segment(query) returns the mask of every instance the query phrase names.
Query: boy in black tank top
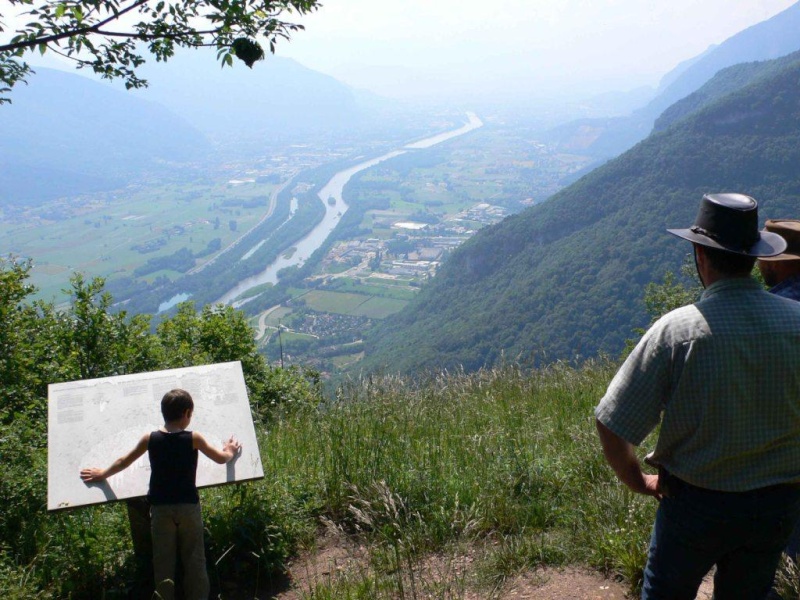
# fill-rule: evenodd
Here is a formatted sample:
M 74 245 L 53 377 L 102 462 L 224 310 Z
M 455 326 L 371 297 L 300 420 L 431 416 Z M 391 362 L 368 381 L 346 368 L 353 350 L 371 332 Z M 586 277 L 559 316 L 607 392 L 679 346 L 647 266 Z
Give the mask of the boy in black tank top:
M 207 600 L 209 592 L 209 582 L 205 562 L 202 519 L 195 480 L 198 450 L 217 463 L 225 464 L 235 457 L 241 446 L 233 437 L 224 443 L 222 450 L 212 447 L 200 433 L 185 430 L 191 421 L 194 405 L 190 394 L 181 388 L 165 393 L 160 407 L 166 424 L 161 429 L 144 435 L 133 449 L 106 469 L 91 468 L 81 470 L 81 477 L 85 483 L 99 482 L 128 467 L 147 451 L 150 459 L 151 473 L 148 497 L 151 504 L 154 573 L 157 593 L 165 600 L 172 600 L 174 596 L 175 564 L 179 550 L 184 570 L 185 600 Z

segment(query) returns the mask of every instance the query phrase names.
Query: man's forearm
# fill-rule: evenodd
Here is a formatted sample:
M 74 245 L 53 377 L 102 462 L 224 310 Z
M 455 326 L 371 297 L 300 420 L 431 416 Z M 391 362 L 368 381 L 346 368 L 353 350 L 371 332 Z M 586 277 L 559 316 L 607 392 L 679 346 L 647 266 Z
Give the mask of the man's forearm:
M 647 474 L 642 471 L 641 465 L 635 453 L 634 446 L 616 434 L 597 419 L 596 425 L 606 460 L 612 468 L 621 482 L 637 493 L 659 497 L 660 495 L 657 489 L 657 476 Z

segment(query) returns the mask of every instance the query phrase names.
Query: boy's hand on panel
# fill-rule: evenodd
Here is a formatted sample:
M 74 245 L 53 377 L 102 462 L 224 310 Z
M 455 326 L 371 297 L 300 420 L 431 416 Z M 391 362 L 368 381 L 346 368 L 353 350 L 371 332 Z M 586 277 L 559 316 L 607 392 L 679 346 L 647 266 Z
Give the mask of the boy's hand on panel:
M 91 483 L 104 481 L 106 479 L 103 474 L 103 470 L 98 468 L 89 468 L 85 469 L 81 469 L 80 476 L 84 483 Z
M 224 451 L 230 451 L 234 457 L 239 453 L 241 447 L 241 443 L 232 436 L 231 436 L 229 440 L 224 443 L 223 448 Z

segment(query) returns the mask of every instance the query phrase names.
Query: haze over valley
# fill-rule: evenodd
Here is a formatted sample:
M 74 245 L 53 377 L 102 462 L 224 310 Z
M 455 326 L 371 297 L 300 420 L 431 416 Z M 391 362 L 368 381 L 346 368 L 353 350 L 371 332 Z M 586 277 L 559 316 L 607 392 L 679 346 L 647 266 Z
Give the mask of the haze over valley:
M 261 349 L 271 361 L 311 366 L 329 375 L 346 369 L 466 367 L 473 370 L 496 362 L 506 353 L 540 356 L 534 362 L 621 352 L 626 338 L 648 318 L 641 299 L 646 285 L 681 267 L 679 251 L 629 253 L 639 236 L 687 216 L 702 192 L 734 185 L 785 217 L 800 215 L 792 177 L 776 170 L 770 182 L 740 177 L 749 167 L 717 174 L 712 163 L 696 179 L 686 170 L 672 176 L 687 148 L 713 147 L 720 142 L 697 136 L 717 101 L 742 116 L 754 110 L 726 96 L 755 86 L 776 111 L 781 110 L 780 72 L 795 69 L 792 57 L 768 64 L 799 49 L 800 5 L 765 3 L 750 23 L 692 56 L 679 57 L 659 75 L 630 72 L 625 89 L 622 73 L 581 86 L 566 76 L 560 91 L 551 73 L 536 91 L 483 73 L 484 91 L 424 93 L 408 84 L 404 94 L 363 76 L 367 70 L 329 65 L 360 88 L 283 56 L 269 56 L 250 70 L 240 64 L 220 70 L 211 52 L 180 52 L 166 64 L 145 65 L 148 89 L 130 91 L 68 71 L 58 62 L 41 63 L 27 85 L 14 88 L 12 104 L 0 106 L 0 254 L 32 262 L 30 277 L 39 298 L 62 302 L 71 276 L 103 277 L 118 310 L 169 317 L 187 300 L 196 308 L 221 302 L 245 311 Z M 754 127 L 726 140 L 735 147 L 743 136 L 766 135 L 766 123 L 741 116 Z M 611 221 L 631 235 L 631 246 L 612 249 Z M 598 257 L 605 257 L 592 274 L 577 276 L 585 307 L 575 298 L 574 277 Z M 790 141 L 795 124 L 789 118 L 781 124 L 781 144 Z M 617 273 L 624 276 L 612 295 L 607 292 Z M 657 161 L 641 158 L 643 152 L 661 156 Z M 419 68 L 421 83 L 432 69 Z M 571 235 L 565 247 L 550 245 Z M 493 311 L 507 301 L 515 308 Z M 461 67 L 449 72 L 457 82 Z

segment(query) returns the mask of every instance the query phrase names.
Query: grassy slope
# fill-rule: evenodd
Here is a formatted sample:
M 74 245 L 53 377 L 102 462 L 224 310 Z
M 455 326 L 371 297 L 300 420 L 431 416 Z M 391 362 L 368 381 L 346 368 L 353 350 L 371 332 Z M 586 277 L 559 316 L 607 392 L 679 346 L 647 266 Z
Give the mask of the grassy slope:
M 480 558 L 478 589 L 490 588 L 518 570 L 540 565 L 583 564 L 622 576 L 635 588 L 642 567 L 655 502 L 627 493 L 604 464 L 594 430 L 592 411 L 612 372 L 612 365 L 590 365 L 579 370 L 560 365 L 525 375 L 513 366 L 470 375 L 445 373 L 422 384 L 394 377 L 353 383 L 342 390 L 340 401 L 321 410 L 289 414 L 277 420 L 259 437 L 266 479 L 248 484 L 203 490 L 202 499 L 209 536 L 208 562 L 214 582 L 222 589 L 232 581 L 254 581 L 280 569 L 286 558 L 311 539 L 323 519 L 367 542 L 371 568 L 354 579 L 324 582 L 316 597 L 406 597 L 401 589 L 415 573 L 413 564 L 431 552 L 446 553 L 463 544 L 487 549 Z M 114 505 L 51 515 L 37 514 L 36 535 L 51 539 L 35 566 L 4 564 L 0 576 L 11 597 L 32 597 L 46 589 L 42 597 L 97 597 L 104 590 L 112 597 L 131 576 L 132 560 L 122 505 Z M 24 473 L 13 472 L 11 483 L 26 481 Z
M 593 365 L 579 370 L 560 365 L 526 375 L 511 367 L 469 375 L 444 373 L 422 384 L 392 377 L 355 384 L 344 390 L 344 400 L 327 412 L 281 421 L 271 432 L 265 449 L 267 480 L 284 481 L 287 474 L 306 487 L 319 503 L 317 511 L 347 528 L 364 530 L 374 550 L 389 562 L 386 573 L 377 573 L 378 582 L 390 586 L 398 557 L 441 551 L 457 543 L 490 540 L 498 544 L 484 559 L 485 584 L 493 584 L 518 568 L 546 564 L 581 563 L 620 574 L 636 587 L 643 562 L 655 503 L 632 495 L 618 484 L 604 462 L 595 436 L 592 412 L 611 375 L 610 365 Z

